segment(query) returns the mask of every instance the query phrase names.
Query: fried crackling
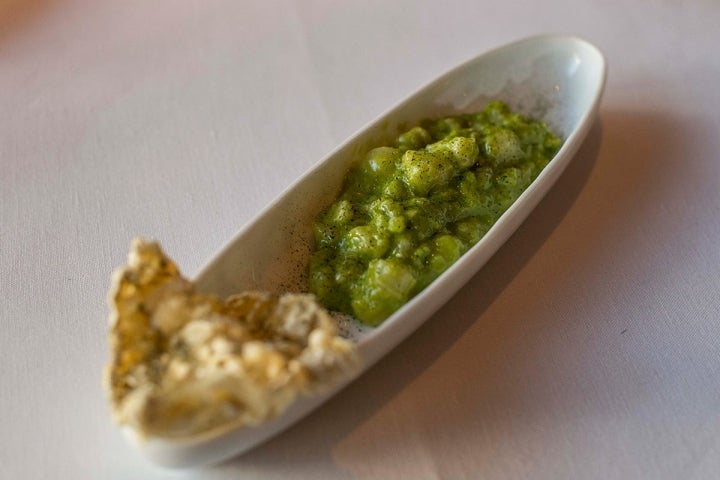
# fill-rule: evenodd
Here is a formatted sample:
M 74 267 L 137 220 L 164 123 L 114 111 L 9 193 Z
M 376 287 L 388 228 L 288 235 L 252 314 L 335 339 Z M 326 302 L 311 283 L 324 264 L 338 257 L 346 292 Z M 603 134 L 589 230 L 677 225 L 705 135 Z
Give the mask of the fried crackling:
M 105 384 L 116 422 L 131 427 L 142 437 L 184 438 L 218 429 L 259 424 L 277 417 L 300 395 L 309 395 L 320 392 L 351 374 L 357 366 L 357 356 L 353 344 L 340 337 L 332 317 L 317 303 L 312 295 L 302 294 L 277 295 L 265 292 L 247 291 L 221 300 L 215 296 L 199 293 L 155 242 L 135 238 L 128 259 L 128 265 L 115 272 L 109 298 L 111 311 L 109 339 L 111 354 L 105 373 Z

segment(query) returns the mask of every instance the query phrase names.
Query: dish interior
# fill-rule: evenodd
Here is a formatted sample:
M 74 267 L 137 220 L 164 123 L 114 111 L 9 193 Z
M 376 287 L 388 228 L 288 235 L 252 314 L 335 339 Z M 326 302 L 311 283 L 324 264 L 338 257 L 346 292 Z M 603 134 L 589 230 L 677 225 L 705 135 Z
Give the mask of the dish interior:
M 603 63 L 599 52 L 583 41 L 564 37 L 543 37 L 517 42 L 490 52 L 466 63 L 449 72 L 385 114 L 339 147 L 287 190 L 234 238 L 196 279 L 201 290 L 223 296 L 250 289 L 259 289 L 277 292 L 307 291 L 307 262 L 313 246 L 311 226 L 314 220 L 336 197 L 349 166 L 370 149 L 388 143 L 404 130 L 415 125 L 422 119 L 481 110 L 489 100 L 498 99 L 504 101 L 514 110 L 545 121 L 552 130 L 566 140 L 589 110 L 603 79 L 601 72 Z M 348 319 L 339 322 L 349 338 L 359 338 L 369 330 Z

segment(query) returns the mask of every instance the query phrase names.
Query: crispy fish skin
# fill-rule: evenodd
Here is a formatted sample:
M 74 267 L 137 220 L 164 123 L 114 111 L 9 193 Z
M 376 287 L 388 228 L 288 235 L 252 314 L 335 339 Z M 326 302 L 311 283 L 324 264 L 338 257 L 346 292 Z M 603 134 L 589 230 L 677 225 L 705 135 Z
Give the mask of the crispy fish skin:
M 142 437 L 185 438 L 223 428 L 260 424 L 278 416 L 300 395 L 318 393 L 350 375 L 357 368 L 358 360 L 353 344 L 340 337 L 332 317 L 309 294 L 285 294 L 280 296 L 265 292 L 247 291 L 222 300 L 214 296 L 198 293 L 192 283 L 182 277 L 177 267 L 163 252 L 157 243 L 135 238 L 128 259 L 128 265 L 115 271 L 108 300 L 110 305 L 110 360 L 105 369 L 104 382 L 116 423 L 131 427 Z

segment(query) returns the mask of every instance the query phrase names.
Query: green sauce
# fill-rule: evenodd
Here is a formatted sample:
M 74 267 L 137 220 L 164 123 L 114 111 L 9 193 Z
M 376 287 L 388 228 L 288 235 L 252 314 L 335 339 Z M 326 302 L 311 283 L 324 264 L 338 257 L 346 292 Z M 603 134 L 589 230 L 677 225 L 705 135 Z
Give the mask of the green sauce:
M 314 225 L 316 247 L 309 264 L 310 289 L 326 308 L 348 314 L 369 325 L 378 325 L 436 278 L 482 237 L 500 216 L 530 184 L 560 148 L 562 142 L 541 122 L 512 112 L 505 104 L 496 101 L 488 104 L 482 112 L 424 121 L 399 136 L 394 145 L 374 148 L 348 172 L 339 198 L 319 217 Z

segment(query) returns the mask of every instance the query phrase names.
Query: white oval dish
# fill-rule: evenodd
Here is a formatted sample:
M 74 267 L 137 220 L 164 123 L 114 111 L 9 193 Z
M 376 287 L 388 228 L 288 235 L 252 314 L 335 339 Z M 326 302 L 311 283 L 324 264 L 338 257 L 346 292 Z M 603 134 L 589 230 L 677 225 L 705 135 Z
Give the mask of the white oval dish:
M 372 122 L 321 161 L 264 210 L 220 251 L 196 279 L 201 290 L 223 296 L 249 289 L 263 289 L 278 292 L 292 290 L 306 291 L 305 283 L 306 265 L 312 246 L 311 222 L 334 198 L 351 163 L 361 154 L 396 137 L 402 126 L 411 126 L 424 118 L 481 110 L 490 99 L 504 100 L 514 110 L 543 120 L 564 139 L 563 147 L 538 177 L 477 244 L 429 286 L 377 328 L 361 327 L 351 322 L 341 325 L 347 336 L 356 340 L 363 367 L 354 378 L 370 367 L 422 324 L 479 270 L 516 229 L 552 186 L 578 149 L 590 128 L 596 114 L 606 78 L 606 64 L 601 52 L 586 41 L 574 37 L 550 35 L 530 38 L 509 44 L 478 56 L 445 74 Z M 351 378 L 321 396 L 301 398 L 278 418 L 262 426 L 237 428 L 183 440 L 152 439 L 139 441 L 129 429 L 128 436 L 153 462 L 170 467 L 194 467 L 218 462 L 248 450 L 288 427 L 319 406 L 350 382 Z

